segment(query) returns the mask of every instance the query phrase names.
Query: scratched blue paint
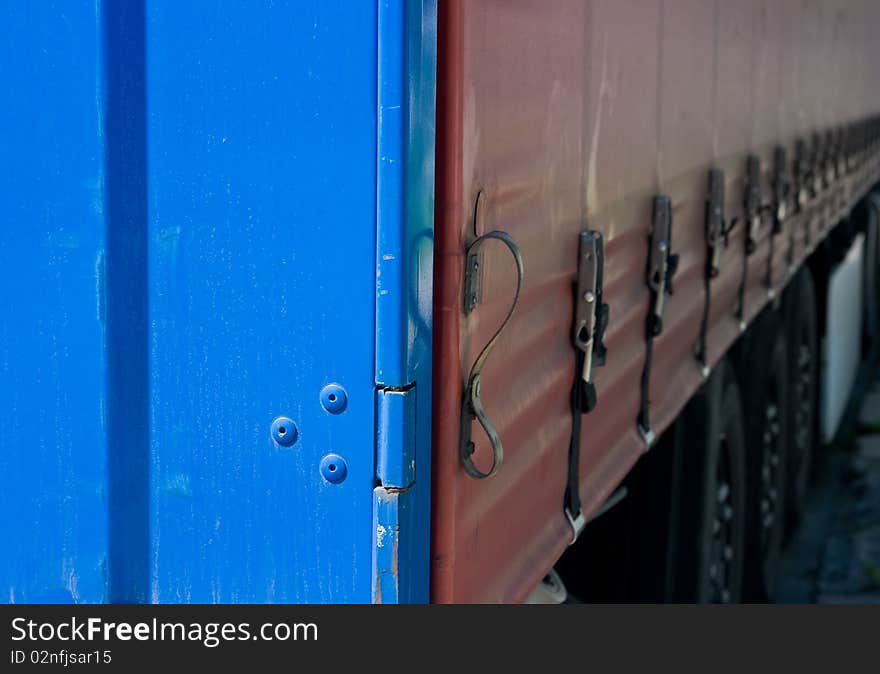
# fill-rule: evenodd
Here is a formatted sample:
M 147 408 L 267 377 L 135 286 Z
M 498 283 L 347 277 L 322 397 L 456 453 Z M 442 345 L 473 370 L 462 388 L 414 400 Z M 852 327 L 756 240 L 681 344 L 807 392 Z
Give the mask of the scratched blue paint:
M 350 3 L 342 13 L 328 3 L 264 2 L 167 3 L 156 0 L 106 0 L 95 6 L 9 3 L 0 12 L 10 36 L 1 45 L 4 106 L 0 106 L 1 127 L 22 132 L 4 135 L 0 288 L 6 309 L 0 328 L 0 405 L 0 537 L 0 600 L 13 601 L 216 602 L 365 602 L 373 600 L 378 563 L 375 500 L 377 485 L 377 388 L 407 386 L 420 394 L 383 428 L 382 442 L 401 469 L 415 455 L 418 479 L 391 501 L 399 538 L 387 600 L 427 601 L 430 490 L 430 402 L 435 10 L 433 3 Z M 286 446 L 273 440 L 272 421 L 284 415 L 297 426 L 297 442 Z M 330 383 L 345 387 L 345 408 L 331 415 L 322 404 L 321 391 Z M 320 462 L 331 453 L 345 462 L 345 480 L 324 480 Z M 389 129 L 388 164 L 379 159 L 385 121 Z
M 147 12 L 149 236 L 151 345 L 152 601 L 165 602 L 368 602 L 372 489 L 374 477 L 374 278 L 376 151 L 376 7 L 370 3 L 349 3 L 342 13 L 330 3 L 276 2 L 149 3 Z M 281 448 L 269 438 L 271 421 L 283 414 L 298 424 L 298 442 Z M 333 381 L 348 391 L 344 413 L 329 416 L 321 406 L 320 391 Z M 346 460 L 347 478 L 336 485 L 321 478 L 320 461 L 330 451 Z
M 0 130 L 0 306 L 0 567 L 0 602 L 99 602 L 107 600 L 107 526 L 104 313 L 101 291 L 105 258 L 102 55 L 100 18 L 93 3 L 2 3 L 3 38 L 0 42 Z
M 373 603 L 396 604 L 406 600 L 402 595 L 401 580 L 401 568 L 406 566 L 406 560 L 401 558 L 401 539 L 408 535 L 409 529 L 406 525 L 410 520 L 408 513 L 412 503 L 408 492 L 389 491 L 381 487 L 377 487 L 374 494 L 373 509 L 375 526 L 373 532 L 373 582 L 371 599 Z

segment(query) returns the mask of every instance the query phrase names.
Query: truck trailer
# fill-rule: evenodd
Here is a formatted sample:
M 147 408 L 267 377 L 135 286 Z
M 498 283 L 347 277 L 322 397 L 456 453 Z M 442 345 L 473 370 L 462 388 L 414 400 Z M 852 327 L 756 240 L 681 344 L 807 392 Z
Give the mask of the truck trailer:
M 495 603 L 609 600 L 731 603 L 772 599 L 782 546 L 801 517 L 817 452 L 837 434 L 855 380 L 878 342 L 880 126 L 880 5 L 866 0 L 386 0 L 343 3 L 108 1 L 4 4 L 2 185 L 0 383 L 0 578 L 3 600 L 12 603 Z

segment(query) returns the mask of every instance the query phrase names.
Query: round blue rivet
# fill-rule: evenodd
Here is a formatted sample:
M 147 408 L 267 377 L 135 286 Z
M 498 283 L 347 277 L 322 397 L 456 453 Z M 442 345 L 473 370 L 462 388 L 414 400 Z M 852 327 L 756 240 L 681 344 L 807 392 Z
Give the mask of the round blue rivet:
M 284 446 L 288 446 L 292 445 L 296 442 L 298 434 L 298 430 L 292 419 L 284 416 L 280 416 L 275 419 L 271 426 L 271 435 L 274 441 L 279 444 Z
M 320 463 L 320 471 L 324 479 L 332 483 L 340 483 L 346 478 L 347 472 L 347 466 L 345 460 L 337 454 L 332 453 L 323 457 Z
M 338 384 L 332 383 L 327 385 L 321 390 L 320 395 L 321 404 L 327 412 L 334 414 L 338 414 L 345 410 L 347 403 L 347 395 L 344 389 Z

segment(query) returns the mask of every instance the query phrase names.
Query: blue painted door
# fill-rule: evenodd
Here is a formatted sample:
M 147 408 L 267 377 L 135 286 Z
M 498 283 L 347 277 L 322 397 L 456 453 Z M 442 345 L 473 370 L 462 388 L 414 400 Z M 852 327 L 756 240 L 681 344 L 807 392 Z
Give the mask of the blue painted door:
M 2 6 L 11 39 L 1 44 L 5 103 L 0 109 L 5 141 L 1 196 L 6 223 L 0 238 L 3 315 L 0 339 L 3 415 L 0 419 L 0 535 L 6 548 L 0 558 L 0 582 L 7 601 L 217 602 L 349 602 L 427 600 L 430 394 L 430 262 L 433 155 L 432 3 L 385 3 L 112 1 L 102 2 Z M 398 452 L 420 466 L 407 485 L 390 485 L 406 516 L 393 581 L 377 598 L 376 583 L 387 559 L 376 552 L 376 489 L 383 489 L 376 453 Z M 419 391 L 418 404 L 398 405 L 377 446 L 377 405 L 387 391 Z M 402 105 L 398 123 L 388 125 L 386 166 L 379 155 L 381 102 L 389 86 Z M 383 85 L 378 76 L 380 51 L 396 60 L 396 80 Z M 389 156 L 398 161 L 396 190 L 379 190 Z M 407 48 L 417 70 L 430 74 L 409 83 L 403 64 Z M 397 18 L 380 32 L 381 14 Z
M 3 37 L 0 44 L 0 206 L 0 453 L 0 600 L 11 602 L 101 601 L 105 597 L 107 533 L 107 493 L 105 365 L 105 309 L 101 294 L 105 245 L 100 22 L 93 5 L 8 2 L 2 2 Z
M 148 3 L 146 97 L 148 102 L 146 176 L 148 195 L 150 377 L 152 432 L 150 437 L 151 497 L 152 600 L 189 602 L 294 601 L 369 601 L 371 499 L 374 477 L 373 365 L 376 210 L 376 6 L 370 3 L 347 3 L 343 12 L 327 3 L 268 3 L 255 12 L 253 3 L 154 3 Z M 281 446 L 270 437 L 270 425 L 279 415 L 293 419 L 299 436 L 293 445 Z M 344 388 L 346 403 L 343 412 L 331 415 L 321 404 L 320 391 L 331 382 Z M 345 461 L 346 479 L 334 484 L 321 477 L 320 462 L 330 452 Z

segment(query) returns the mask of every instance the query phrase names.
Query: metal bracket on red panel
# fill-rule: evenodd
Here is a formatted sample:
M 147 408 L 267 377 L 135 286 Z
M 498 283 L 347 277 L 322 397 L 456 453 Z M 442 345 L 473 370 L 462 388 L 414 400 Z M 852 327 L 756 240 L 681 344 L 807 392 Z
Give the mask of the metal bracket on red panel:
M 815 131 L 812 135 L 809 152 L 804 151 L 802 158 L 806 167 L 803 180 L 803 190 L 806 194 L 804 205 L 814 202 L 823 192 L 824 186 L 822 163 L 824 159 L 824 151 L 821 134 Z M 812 226 L 815 219 L 815 209 L 812 209 L 808 217 L 803 218 L 804 236 L 805 245 L 809 247 L 813 237 Z
M 584 412 L 589 412 L 595 407 L 596 401 L 595 385 L 593 381 L 593 366 L 604 365 L 607 351 L 603 341 L 609 314 L 608 305 L 603 302 L 602 291 L 604 267 L 604 253 L 601 232 L 587 231 L 580 234 L 579 263 L 573 341 L 575 348 L 583 353 L 583 363 L 581 369 L 581 378 L 584 389 Z
M 727 245 L 730 233 L 739 220 L 735 218 L 728 222 L 724 217 L 725 195 L 725 180 L 723 171 L 713 167 L 709 172 L 709 186 L 707 198 L 706 225 L 706 239 L 709 255 L 707 270 L 707 277 L 716 278 L 720 272 L 720 258 L 722 251 Z
M 828 135 L 823 132 L 815 132 L 813 139 L 813 195 L 817 196 L 823 192 L 828 186 L 826 179 L 826 164 L 830 148 L 828 142 Z
M 826 132 L 823 160 L 823 177 L 826 189 L 835 182 L 837 175 L 836 138 L 836 131 L 829 128 Z
M 462 401 L 459 455 L 463 466 L 468 475 L 476 479 L 483 479 L 494 476 L 501 467 L 503 460 L 503 447 L 500 436 L 486 414 L 481 397 L 481 373 L 487 359 L 512 317 L 519 300 L 524 275 L 522 258 L 518 246 L 510 235 L 502 231 L 491 231 L 479 237 L 471 243 L 466 252 L 465 287 L 464 309 L 466 314 L 470 313 L 476 305 L 479 265 L 477 261 L 479 249 L 486 241 L 497 240 L 504 244 L 514 259 L 517 271 L 517 282 L 514 297 L 506 316 L 492 337 L 483 348 L 470 370 Z M 472 440 L 472 425 L 475 420 L 479 422 L 492 445 L 493 459 L 490 469 L 484 472 L 477 468 L 473 461 L 475 446 Z
M 753 153 L 747 156 L 744 198 L 743 204 L 747 228 L 745 239 L 745 255 L 742 262 L 742 277 L 738 292 L 738 301 L 736 315 L 742 332 L 745 328 L 745 294 L 747 283 L 748 259 L 757 249 L 758 238 L 766 216 L 773 211 L 773 204 L 763 202 L 762 175 L 760 158 Z M 772 259 L 772 231 L 770 241 L 771 250 L 770 256 Z
M 809 199 L 808 185 L 809 163 L 807 155 L 806 145 L 803 139 L 798 139 L 795 145 L 794 168 L 794 178 L 796 199 L 795 203 L 797 212 L 802 211 Z
M 844 151 L 846 172 L 849 174 L 854 172 L 857 166 L 857 140 L 858 128 L 857 124 L 849 124 L 844 131 Z
M 850 163 L 849 168 L 851 172 L 856 172 L 859 168 L 861 164 L 862 150 L 862 141 L 863 123 L 857 123 L 852 125 L 850 136 Z
M 822 166 L 824 159 L 824 146 L 821 135 L 817 132 L 813 134 L 809 162 L 809 188 L 811 198 L 815 198 L 823 191 L 823 173 Z
M 851 171 L 856 172 L 860 169 L 864 156 L 864 121 L 854 125 L 852 132 L 851 156 L 852 160 Z
M 728 222 L 724 216 L 725 196 L 725 183 L 724 172 L 716 167 L 709 170 L 708 190 L 706 204 L 705 232 L 707 248 L 707 258 L 704 278 L 705 294 L 705 301 L 696 356 L 700 364 L 703 376 L 707 377 L 709 373 L 706 345 L 710 307 L 711 282 L 720 272 L 720 260 L 722 251 L 727 245 L 730 233 L 739 220 L 735 217 Z
M 774 151 L 773 188 L 773 196 L 774 202 L 772 226 L 770 234 L 770 249 L 768 257 L 765 281 L 768 296 L 771 300 L 774 296 L 773 279 L 773 265 L 776 237 L 782 232 L 783 224 L 789 212 L 789 204 L 790 184 L 787 171 L 787 160 L 785 147 L 777 146 Z
M 605 364 L 607 352 L 604 343 L 604 335 L 609 319 L 609 307 L 603 300 L 604 250 L 602 235 L 597 231 L 585 231 L 580 234 L 579 242 L 578 275 L 575 287 L 575 305 L 572 338 L 576 352 L 574 381 L 570 396 L 572 423 L 568 461 L 568 480 L 564 498 L 563 510 L 572 531 L 571 543 L 575 542 L 586 524 L 586 519 L 582 511 L 579 490 L 580 436 L 582 415 L 594 409 L 597 402 L 596 388 L 593 379 L 593 368 Z
M 651 426 L 649 410 L 650 376 L 654 338 L 661 334 L 663 325 L 663 317 L 666 296 L 673 294 L 672 281 L 678 266 L 678 255 L 672 254 L 671 249 L 672 210 L 670 198 L 664 194 L 654 197 L 652 226 L 649 241 L 649 249 L 647 275 L 647 282 L 650 292 L 650 307 L 646 322 L 646 356 L 641 378 L 641 395 L 640 410 L 637 422 L 638 429 L 648 448 L 652 446 L 656 438 Z
M 775 206 L 773 226 L 773 231 L 776 235 L 781 232 L 783 223 L 789 212 L 789 203 L 791 186 L 787 169 L 787 162 L 786 149 L 781 146 L 777 146 L 774 151 L 774 173 L 773 186 Z
M 748 225 L 746 240 L 746 255 L 752 255 L 756 249 L 759 232 L 763 224 L 765 215 L 771 211 L 772 205 L 763 203 L 763 192 L 761 184 L 761 166 L 760 159 L 757 155 L 751 154 L 747 157 L 746 184 L 744 196 L 744 203 L 745 215 Z
M 850 127 L 849 134 L 848 168 L 851 173 L 856 172 L 861 165 L 863 154 L 864 130 L 864 122 L 857 122 Z
M 846 164 L 845 145 L 846 131 L 845 127 L 840 127 L 837 132 L 835 147 L 835 165 L 836 177 L 839 179 L 845 175 L 847 169 Z

